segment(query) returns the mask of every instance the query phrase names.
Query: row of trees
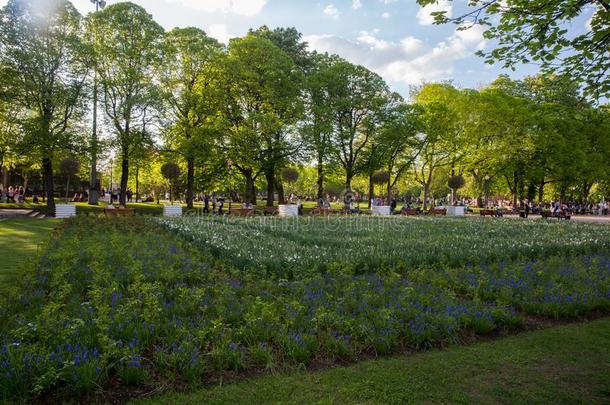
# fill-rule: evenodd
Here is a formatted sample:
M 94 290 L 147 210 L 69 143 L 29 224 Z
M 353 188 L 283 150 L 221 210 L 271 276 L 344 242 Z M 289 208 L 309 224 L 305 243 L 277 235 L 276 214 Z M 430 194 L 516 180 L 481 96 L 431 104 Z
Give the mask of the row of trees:
M 564 200 L 578 191 L 579 198 L 586 199 L 594 186 L 607 187 L 610 119 L 607 108 L 597 108 L 582 99 L 579 87 L 564 76 L 543 75 L 516 82 L 504 76 L 480 91 L 457 89 L 449 83 L 423 85 L 413 91 L 410 104 L 390 89 L 381 77 L 361 66 L 354 65 L 337 56 L 310 52 L 296 29 L 256 29 L 224 46 L 197 28 L 178 28 L 166 33 L 143 8 L 131 3 L 116 3 L 83 19 L 68 0 L 52 0 L 41 4 L 20 0 L 10 0 L 0 14 L 0 166 L 11 153 L 41 163 L 48 206 L 53 209 L 53 166 L 65 154 L 82 153 L 93 159 L 106 148 L 114 150 L 121 165 L 120 187 L 122 204 L 135 170 L 135 181 L 158 159 L 177 162 L 184 170 L 187 205 L 192 206 L 196 191 L 223 187 L 221 177 L 235 169 L 240 176 L 244 198 L 255 203 L 257 184 L 266 187 L 267 204 L 272 206 L 275 193 L 283 203 L 282 169 L 296 165 L 315 167 L 317 197 L 324 196 L 328 177 L 342 172 L 344 191 L 352 191 L 354 179 L 367 179 L 371 196 L 375 183 L 382 181 L 389 196 L 402 180 L 419 184 L 426 202 L 439 173 L 469 177 L 480 200 L 489 181 L 510 192 L 515 200 L 526 197 L 543 199 L 545 187 L 551 184 Z M 105 127 L 112 136 L 104 143 L 91 142 L 88 134 L 92 87 L 99 83 Z

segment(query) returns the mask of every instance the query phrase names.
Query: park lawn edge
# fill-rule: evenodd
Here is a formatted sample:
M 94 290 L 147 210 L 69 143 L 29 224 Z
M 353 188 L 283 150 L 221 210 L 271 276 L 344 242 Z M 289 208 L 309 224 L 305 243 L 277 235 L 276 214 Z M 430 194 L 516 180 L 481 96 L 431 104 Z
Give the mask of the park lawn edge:
M 525 403 L 531 401 L 538 403 L 551 402 L 565 403 L 574 402 L 602 403 L 610 399 L 610 317 L 597 320 L 560 325 L 517 334 L 501 339 L 493 339 L 473 345 L 454 345 L 447 348 L 431 350 L 409 355 L 398 355 L 360 362 L 346 367 L 336 367 L 331 369 L 262 376 L 227 385 L 222 384 L 194 391 L 181 393 L 167 392 L 155 398 L 135 400 L 132 404 L 245 403 L 393 403 L 434 402 L 457 403 L 488 402 Z

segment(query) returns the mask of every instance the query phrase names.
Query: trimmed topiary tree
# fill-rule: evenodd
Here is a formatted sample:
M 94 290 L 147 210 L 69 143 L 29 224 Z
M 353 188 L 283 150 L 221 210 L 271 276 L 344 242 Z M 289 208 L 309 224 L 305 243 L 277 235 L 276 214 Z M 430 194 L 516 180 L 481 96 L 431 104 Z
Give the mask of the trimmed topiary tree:
M 60 172 L 67 177 L 66 194 L 66 198 L 69 198 L 69 191 L 70 181 L 71 177 L 77 174 L 80 170 L 80 161 L 73 157 L 67 157 L 60 162 Z
M 161 172 L 162 176 L 170 182 L 170 203 L 173 204 L 173 185 L 175 181 L 180 175 L 181 171 L 179 166 L 176 163 L 170 162 L 164 164 L 161 168 Z

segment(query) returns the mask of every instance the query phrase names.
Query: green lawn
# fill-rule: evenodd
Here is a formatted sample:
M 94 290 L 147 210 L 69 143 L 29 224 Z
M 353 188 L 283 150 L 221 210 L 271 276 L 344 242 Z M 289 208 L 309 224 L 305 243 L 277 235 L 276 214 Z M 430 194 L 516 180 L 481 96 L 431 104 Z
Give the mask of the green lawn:
M 348 367 L 342 367 L 320 372 L 302 372 L 291 375 L 266 376 L 185 394 L 166 394 L 161 397 L 134 402 L 139 404 L 260 403 L 335 403 L 340 404 L 363 403 L 520 403 L 610 403 L 610 318 L 596 321 L 556 327 L 465 347 L 454 347 L 444 350 L 364 362 Z
M 8 282 L 14 279 L 18 275 L 20 267 L 28 264 L 37 253 L 41 243 L 49 233 L 59 222 L 59 220 L 51 219 L 39 220 L 41 219 L 11 219 L 0 222 L 0 288 Z

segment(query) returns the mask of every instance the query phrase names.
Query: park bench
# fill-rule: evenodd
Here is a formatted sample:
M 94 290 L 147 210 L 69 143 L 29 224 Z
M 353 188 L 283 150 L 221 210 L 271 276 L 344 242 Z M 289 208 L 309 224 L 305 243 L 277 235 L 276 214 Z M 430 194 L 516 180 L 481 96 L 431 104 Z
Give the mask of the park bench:
M 134 216 L 135 214 L 135 209 L 131 208 L 117 208 L 111 209 L 105 208 L 104 211 L 105 215 L 110 216 Z
M 418 213 L 417 209 L 408 209 L 404 208 L 400 210 L 400 215 L 413 216 L 417 216 L 418 214 Z
M 571 217 L 570 213 L 566 212 L 561 212 L 555 213 L 548 211 L 543 211 L 541 214 L 542 218 L 548 219 L 549 218 L 555 218 L 560 220 L 562 219 L 566 220 L 570 220 L 572 218 Z
M 265 216 L 270 215 L 277 215 L 279 212 L 278 207 L 273 206 L 273 207 L 266 206 L 264 210 L 264 214 Z
M 445 216 L 447 212 L 447 210 L 445 209 L 441 209 L 431 208 L 429 212 L 430 215 L 435 216 Z
M 311 210 L 311 214 L 317 216 L 326 216 L 330 215 L 334 213 L 334 210 L 333 210 L 329 208 L 323 208 L 317 207 Z
M 240 217 L 254 216 L 256 212 L 254 208 L 232 208 L 230 212 L 230 215 Z
M 503 215 L 503 211 L 498 209 L 499 210 L 487 209 L 483 209 L 479 211 L 481 217 L 482 216 L 489 216 L 502 217 Z

